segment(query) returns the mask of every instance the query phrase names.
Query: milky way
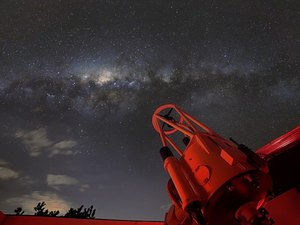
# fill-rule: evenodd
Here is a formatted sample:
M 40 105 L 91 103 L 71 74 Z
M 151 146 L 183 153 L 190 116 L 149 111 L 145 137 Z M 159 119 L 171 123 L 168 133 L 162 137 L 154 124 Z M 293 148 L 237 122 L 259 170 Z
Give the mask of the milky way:
M 254 149 L 263 145 L 299 124 L 300 102 L 299 53 L 297 46 L 297 1 L 267 3 L 259 1 L 244 2 L 240 1 L 223 2 L 189 1 L 73 1 L 69 0 L 57 1 L 0 1 L 0 150 L 0 183 L 1 188 L 0 209 L 10 214 L 19 205 L 29 214 L 33 214 L 33 207 L 40 201 L 45 201 L 49 209 L 58 209 L 63 212 L 69 208 L 93 204 L 97 209 L 96 216 L 100 218 L 162 220 L 170 202 L 164 188 L 168 180 L 158 153 L 161 143 L 151 124 L 152 113 L 159 105 L 171 102 L 177 104 L 226 138 L 230 136 Z

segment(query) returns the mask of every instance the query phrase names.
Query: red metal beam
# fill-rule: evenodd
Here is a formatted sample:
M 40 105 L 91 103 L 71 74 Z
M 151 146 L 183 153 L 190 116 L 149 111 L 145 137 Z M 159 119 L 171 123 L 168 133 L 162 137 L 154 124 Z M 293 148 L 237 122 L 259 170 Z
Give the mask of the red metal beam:
M 8 215 L 3 214 L 0 210 L 0 225 L 163 225 L 163 222 L 139 221 L 114 220 L 92 219 L 80 219 L 71 218 L 49 217 L 27 216 L 26 215 L 22 216 Z

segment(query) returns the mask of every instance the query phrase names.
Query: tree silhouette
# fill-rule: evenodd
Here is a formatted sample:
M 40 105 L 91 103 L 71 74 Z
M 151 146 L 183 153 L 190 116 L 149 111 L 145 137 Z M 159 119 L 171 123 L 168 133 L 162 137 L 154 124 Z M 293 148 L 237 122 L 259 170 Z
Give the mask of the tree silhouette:
M 14 211 L 16 215 L 23 215 L 24 213 L 23 209 L 20 207 L 19 207 L 14 210 Z
M 88 208 L 84 208 L 83 210 L 84 205 L 82 205 L 77 209 L 70 208 L 68 212 L 64 215 L 64 217 L 75 218 L 79 218 L 94 219 L 95 217 L 94 218 L 96 210 L 97 209 L 93 209 L 93 205 Z
M 35 208 L 34 206 L 34 210 L 36 211 L 34 215 L 39 216 L 43 216 L 56 217 L 59 213 L 58 209 L 57 211 L 49 211 L 47 208 L 45 211 L 45 207 L 46 203 L 44 202 L 39 202 Z
M 84 205 L 81 205 L 78 209 L 70 208 L 66 214 L 62 217 L 73 218 L 91 219 L 95 219 L 95 215 L 96 209 L 93 208 L 93 205 L 92 205 L 88 208 L 84 208 Z M 45 209 L 46 203 L 44 202 L 39 202 L 34 208 L 35 213 L 33 214 L 36 216 L 41 216 L 54 217 L 58 216 L 59 212 L 58 210 L 52 211 L 47 210 L 49 209 Z M 23 215 L 24 212 L 22 208 L 20 207 L 19 207 L 14 210 L 14 211 L 16 215 Z

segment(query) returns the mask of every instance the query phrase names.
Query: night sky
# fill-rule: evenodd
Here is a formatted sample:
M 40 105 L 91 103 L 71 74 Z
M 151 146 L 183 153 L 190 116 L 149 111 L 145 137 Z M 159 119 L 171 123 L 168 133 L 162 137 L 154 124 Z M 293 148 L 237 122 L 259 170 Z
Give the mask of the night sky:
M 45 201 L 48 208 L 64 211 L 70 207 L 89 206 L 93 204 L 97 209 L 96 218 L 162 220 L 170 203 L 166 191 L 167 175 L 164 170 L 159 153 L 161 145 L 159 137 L 152 127 L 151 118 L 154 110 L 161 104 L 173 102 L 225 137 L 233 137 L 254 150 L 298 125 L 300 121 L 299 40 L 298 0 L 290 1 L 244 1 L 232 0 L 226 1 L 104 0 L 95 1 L 87 0 L 0 0 L 0 205 L 0 209 L 11 214 L 16 207 L 21 206 L 29 214 L 33 214 L 33 207 L 40 201 Z

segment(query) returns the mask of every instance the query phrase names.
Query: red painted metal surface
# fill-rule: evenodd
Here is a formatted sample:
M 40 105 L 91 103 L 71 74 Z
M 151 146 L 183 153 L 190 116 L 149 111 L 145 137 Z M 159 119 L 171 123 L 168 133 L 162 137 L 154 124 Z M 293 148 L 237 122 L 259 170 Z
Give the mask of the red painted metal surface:
M 266 207 L 276 222 L 276 225 L 300 225 L 300 189 L 299 185 L 300 177 L 300 126 L 298 126 L 277 138 L 266 145 L 258 149 L 256 153 L 268 161 L 271 174 L 273 178 L 273 186 L 279 190 L 276 197 L 267 203 Z M 298 190 L 293 186 L 298 185 Z
M 4 214 L 0 212 L 0 225 L 163 225 L 163 222 L 140 221 L 134 221 L 114 220 L 110 220 L 90 219 L 85 219 L 63 218 L 49 217 L 27 216 L 20 216 L 4 215 Z
M 295 145 L 299 144 L 300 142 L 300 126 L 295 127 L 295 128 L 272 141 L 266 145 L 260 148 L 255 152 L 263 157 L 268 155 L 279 154 L 280 152 L 290 148 Z
M 299 225 L 300 223 L 300 193 L 294 188 L 293 188 L 279 196 L 267 203 L 266 208 L 276 223 L 273 225 Z

